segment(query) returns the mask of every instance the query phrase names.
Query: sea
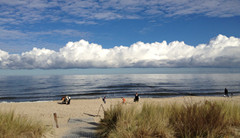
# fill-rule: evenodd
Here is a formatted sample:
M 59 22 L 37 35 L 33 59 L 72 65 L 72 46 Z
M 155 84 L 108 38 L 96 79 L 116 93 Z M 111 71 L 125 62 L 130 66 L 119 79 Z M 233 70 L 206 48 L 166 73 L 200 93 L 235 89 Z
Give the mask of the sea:
M 117 98 L 124 97 L 133 98 L 136 92 L 139 93 L 140 97 L 157 98 L 184 96 L 224 96 L 224 90 L 226 87 L 231 95 L 235 96 L 240 94 L 240 68 L 123 68 L 121 69 L 76 69 L 54 70 L 0 70 L 0 102 L 25 102 L 48 101 L 60 100 L 62 96 L 68 95 L 73 99 L 92 99 L 101 98 L 105 96 L 108 98 Z

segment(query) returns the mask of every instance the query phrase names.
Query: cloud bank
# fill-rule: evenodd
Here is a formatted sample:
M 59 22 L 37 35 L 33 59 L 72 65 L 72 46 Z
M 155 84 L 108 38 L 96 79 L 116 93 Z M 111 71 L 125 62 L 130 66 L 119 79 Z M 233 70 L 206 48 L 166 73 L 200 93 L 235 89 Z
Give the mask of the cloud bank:
M 128 47 L 126 46 L 119 46 L 109 49 L 105 49 L 100 45 L 81 40 L 77 42 L 68 42 L 66 46 L 56 51 L 43 48 L 44 49 L 34 48 L 30 51 L 19 54 L 10 54 L 6 51 L 0 50 L 0 68 L 5 69 L 57 69 L 80 68 L 117 68 L 130 67 L 128 68 L 137 67 L 143 68 L 156 67 L 240 67 L 240 38 L 231 37 L 227 37 L 223 35 L 218 35 L 215 39 L 210 40 L 208 44 L 200 44 L 194 47 L 186 44 L 183 42 L 175 41 L 168 43 L 165 41 L 161 42 L 149 43 L 137 42 Z

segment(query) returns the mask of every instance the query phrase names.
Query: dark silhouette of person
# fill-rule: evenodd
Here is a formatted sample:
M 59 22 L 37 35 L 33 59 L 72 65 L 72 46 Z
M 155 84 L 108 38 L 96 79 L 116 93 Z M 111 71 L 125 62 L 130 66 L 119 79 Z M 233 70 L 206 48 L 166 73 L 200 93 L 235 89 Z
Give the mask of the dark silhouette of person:
M 229 97 L 227 96 L 229 96 L 228 93 L 228 89 L 226 87 L 224 91 L 225 96 Z
M 138 102 L 139 100 L 139 96 L 137 92 L 135 95 L 134 102 Z
M 105 105 L 106 103 L 106 97 L 105 95 L 102 99 L 104 103 Z

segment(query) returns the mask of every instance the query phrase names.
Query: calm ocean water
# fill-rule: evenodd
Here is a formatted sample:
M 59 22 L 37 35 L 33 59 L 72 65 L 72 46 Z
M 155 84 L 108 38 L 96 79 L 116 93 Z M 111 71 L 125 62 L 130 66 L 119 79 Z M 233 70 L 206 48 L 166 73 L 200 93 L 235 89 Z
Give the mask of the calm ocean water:
M 136 71 L 136 74 L 133 73 L 134 71 L 126 73 L 116 73 L 118 74 L 110 73 L 111 74 L 103 73 L 102 75 L 92 74 L 85 75 L 81 74 L 76 75 L 70 74 L 66 74 L 62 75 L 58 74 L 53 75 L 49 74 L 45 75 L 38 75 L 34 74 L 28 75 L 0 75 L 0 102 L 14 102 L 37 101 L 43 101 L 60 100 L 61 96 L 68 95 L 74 99 L 95 98 L 106 96 L 110 98 L 127 97 L 133 97 L 136 92 L 140 93 L 140 97 L 167 97 L 191 95 L 212 96 L 223 96 L 223 92 L 225 87 L 235 95 L 240 95 L 240 74 L 237 70 L 231 71 L 207 71 L 191 70 L 183 72 L 183 71 L 170 71 L 148 73 Z

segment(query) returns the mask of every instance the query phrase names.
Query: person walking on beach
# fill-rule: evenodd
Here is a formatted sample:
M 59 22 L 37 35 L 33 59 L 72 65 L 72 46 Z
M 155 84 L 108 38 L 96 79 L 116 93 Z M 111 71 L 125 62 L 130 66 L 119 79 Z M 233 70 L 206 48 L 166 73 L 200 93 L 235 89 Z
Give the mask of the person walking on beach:
M 120 97 L 122 98 L 122 103 L 125 104 L 126 103 L 126 99 L 124 97 Z
M 226 87 L 224 91 L 225 96 L 229 97 L 228 93 L 228 89 Z
M 105 105 L 106 103 L 106 97 L 105 95 L 102 99 L 104 103 Z
M 139 100 L 139 96 L 137 92 L 135 95 L 134 102 L 138 102 Z

